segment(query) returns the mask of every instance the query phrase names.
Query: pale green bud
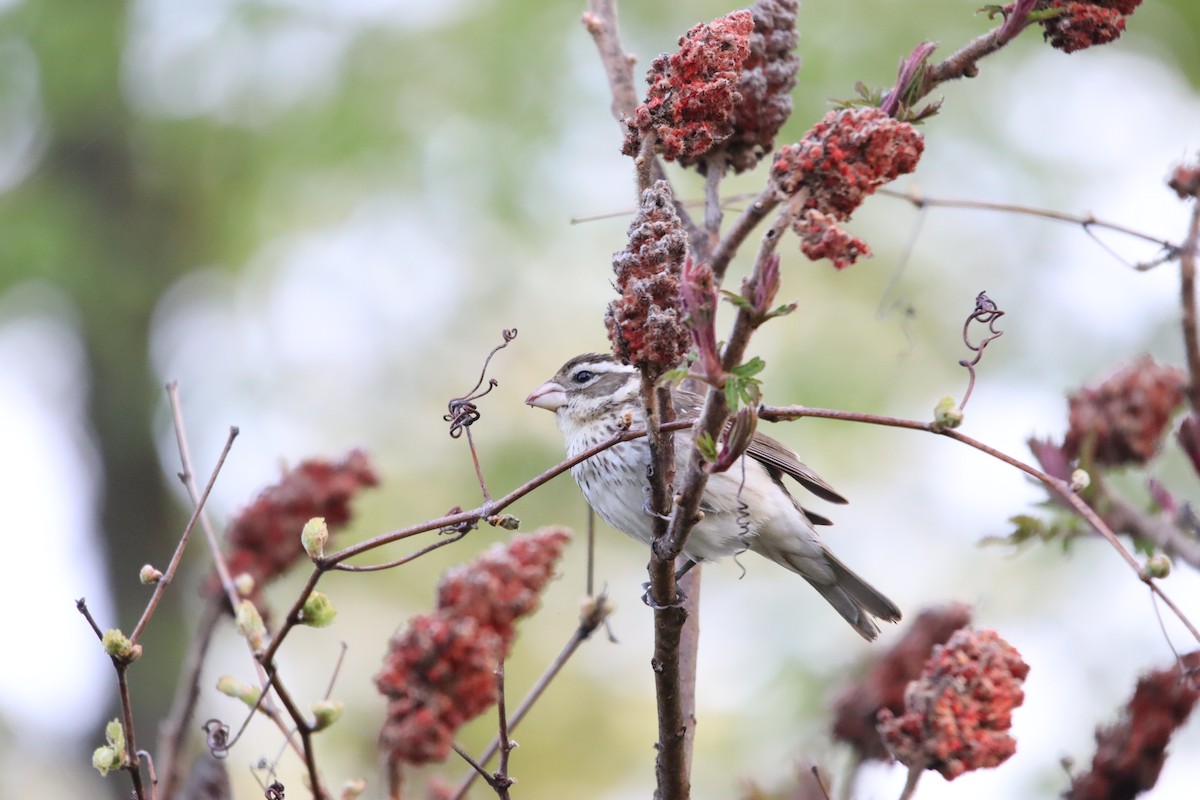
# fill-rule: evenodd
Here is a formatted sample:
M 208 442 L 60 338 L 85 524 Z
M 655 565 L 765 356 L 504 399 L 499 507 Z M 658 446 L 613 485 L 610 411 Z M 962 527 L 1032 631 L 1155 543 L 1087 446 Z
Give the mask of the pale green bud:
M 233 585 L 239 597 L 248 597 L 254 592 L 256 584 L 253 576 L 247 573 L 241 573 L 233 578 Z
M 119 629 L 110 629 L 102 635 L 102 646 L 107 654 L 125 663 L 131 663 L 139 658 L 142 653 L 142 646 L 133 644 Z
M 1145 572 L 1150 578 L 1159 579 L 1165 578 L 1170 574 L 1172 566 L 1170 558 L 1164 554 L 1160 553 L 1150 557 L 1146 562 L 1145 567 Z
M 145 564 L 139 571 L 139 579 L 142 584 L 147 585 L 157 584 L 161 579 L 163 575 L 161 571 L 149 564 Z
M 311 709 L 314 715 L 313 731 L 323 730 L 336 722 L 342 715 L 344 711 L 344 704 L 340 701 L 321 700 L 314 703 Z
M 325 519 L 321 517 L 314 517 L 304 525 L 301 536 L 301 540 L 305 551 L 313 561 L 323 558 L 324 554 L 324 547 L 329 538 L 329 531 Z
M 301 624 L 319 628 L 326 627 L 332 623 L 337 613 L 326 595 L 318 591 L 313 591 L 306 600 L 302 607 L 299 620 Z
M 217 683 L 217 690 L 226 695 L 235 699 L 239 699 L 249 707 L 254 708 L 260 698 L 261 690 L 257 687 L 251 686 L 232 676 L 221 676 Z
M 122 764 L 122 758 L 121 753 L 111 746 L 100 746 L 94 752 L 92 758 L 92 764 L 94 768 L 98 770 L 101 776 L 106 776 L 109 772 L 120 768 Z
M 958 406 L 955 400 L 949 396 L 945 396 L 939 401 L 935 407 L 935 425 L 941 428 L 956 428 L 961 425 L 964 417 L 963 411 Z
M 255 605 L 249 600 L 242 600 L 237 605 L 235 613 L 235 623 L 238 633 L 246 638 L 254 651 L 257 652 L 262 651 L 266 635 L 265 625 Z
M 93 754 L 92 763 L 102 776 L 106 776 L 108 772 L 119 768 L 123 765 L 125 749 L 125 737 L 122 723 L 118 717 L 106 724 L 105 733 L 107 744 L 96 749 Z
M 1073 471 L 1070 480 L 1070 486 L 1073 492 L 1077 493 L 1086 489 L 1090 486 L 1091 480 L 1090 475 L 1087 470 L 1080 468 Z

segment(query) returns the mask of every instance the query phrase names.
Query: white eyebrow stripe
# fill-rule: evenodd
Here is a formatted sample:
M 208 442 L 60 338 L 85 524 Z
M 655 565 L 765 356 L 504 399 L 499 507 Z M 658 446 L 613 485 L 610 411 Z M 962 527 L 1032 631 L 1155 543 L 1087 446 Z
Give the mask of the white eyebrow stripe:
M 633 372 L 632 368 L 625 365 L 609 362 L 597 362 L 577 365 L 577 368 L 581 368 L 599 374 L 611 374 L 616 373 L 629 374 Z

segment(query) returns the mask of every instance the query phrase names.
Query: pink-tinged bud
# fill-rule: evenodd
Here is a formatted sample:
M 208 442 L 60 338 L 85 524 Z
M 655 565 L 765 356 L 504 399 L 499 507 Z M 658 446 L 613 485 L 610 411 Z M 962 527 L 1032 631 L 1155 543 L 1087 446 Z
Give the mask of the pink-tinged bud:
M 890 116 L 908 119 L 908 106 L 922 93 L 927 60 L 936 48 L 936 43 L 926 41 L 917 46 L 909 56 L 901 60 L 895 86 L 885 94 L 879 109 Z M 934 103 L 915 116 L 927 116 L 938 107 Z
M 1072 473 L 1071 460 L 1061 447 L 1048 440 L 1043 440 L 1035 438 L 1029 438 L 1026 443 L 1043 470 L 1050 475 L 1061 480 L 1068 480 Z
M 1020 33 L 1029 23 L 1028 17 L 1031 12 L 1037 8 L 1041 0 L 1018 0 L 1004 8 L 1005 20 L 1001 28 L 1001 38 L 1005 41 L 1010 40 Z
M 647 75 L 650 87 L 645 100 L 626 121 L 627 134 L 622 152 L 636 157 L 646 136 L 654 135 L 655 150 L 667 160 L 679 160 L 685 167 L 697 163 L 717 144 L 734 133 L 731 119 L 738 96 L 735 89 L 749 51 L 749 37 L 754 25 L 750 11 L 741 10 L 694 27 L 679 39 L 680 48 L 675 54 L 656 57 Z
M 721 437 L 721 448 L 715 461 L 706 465 L 707 472 L 714 473 L 723 472 L 728 470 L 738 463 L 753 441 L 757 423 L 757 410 L 747 405 L 739 408 L 727 425 Z
M 968 771 L 999 766 L 1016 751 L 1016 742 L 1009 734 L 1012 710 L 1021 705 L 1024 695 L 1021 686 L 1029 669 L 1018 652 L 993 630 L 964 628 L 955 633 L 946 644 L 936 646 L 919 679 L 908 686 L 905 698 L 905 714 L 898 716 L 886 709 L 879 713 L 878 730 L 897 760 L 911 768 L 937 770 L 949 781 Z
M 692 342 L 698 354 L 697 362 L 705 380 L 713 385 L 720 387 L 723 383 L 724 371 L 721 366 L 721 361 L 717 343 L 715 326 L 718 298 L 714 275 L 707 264 L 694 262 L 690 255 L 683 264 L 680 289 L 682 306 Z
M 747 289 L 754 311 L 760 316 L 764 316 L 770 312 L 781 285 L 781 273 L 780 269 L 781 259 L 778 253 L 773 253 L 767 257 L 757 278 L 753 276 L 747 279 L 748 283 Z

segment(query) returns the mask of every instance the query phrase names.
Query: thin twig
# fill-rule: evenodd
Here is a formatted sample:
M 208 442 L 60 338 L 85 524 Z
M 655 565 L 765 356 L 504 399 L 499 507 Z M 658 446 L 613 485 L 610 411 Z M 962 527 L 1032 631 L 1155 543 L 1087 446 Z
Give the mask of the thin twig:
M 939 207 L 975 210 L 986 210 L 1035 217 L 1080 226 L 1086 231 L 1096 228 L 1109 230 L 1158 245 L 1171 259 L 1183 252 L 1184 247 L 1168 240 L 1113 222 L 1099 219 L 1090 214 L 1072 214 L 1051 209 L 1037 208 L 1016 204 L 960 199 L 933 198 L 910 190 L 879 188 L 877 194 L 907 201 L 919 209 Z
M 780 202 L 773 188 L 768 186 L 745 208 L 713 251 L 709 263 L 718 285 L 722 283 L 726 271 L 737 251 L 757 226 Z
M 617 434 L 607 440 L 563 461 L 526 482 L 491 503 L 472 510 L 460 511 L 408 527 L 377 536 L 327 555 L 322 563 L 328 568 L 333 568 L 336 564 L 389 543 L 427 532 L 477 522 L 497 513 L 574 466 L 621 443 L 646 437 L 646 429 L 631 429 Z M 678 421 L 662 427 L 664 431 L 676 431 L 686 429 L 693 421 Z
M 225 595 L 229 600 L 231 607 L 235 607 L 239 598 L 221 549 L 217 534 L 203 510 L 203 503 L 194 478 L 194 474 L 178 390 L 177 381 L 170 381 L 166 387 L 183 472 L 178 475 L 198 512 L 201 528 L 205 535 L 218 577 Z M 230 439 L 218 463 L 218 470 L 232 441 L 238 432 L 237 426 L 231 426 Z
M 1028 10 L 1033 5 L 1032 0 L 1017 0 L 1016 7 L 999 27 L 976 38 L 943 61 L 930 67 L 925 73 L 924 80 L 919 92 L 910 102 L 914 104 L 941 83 L 952 80 L 975 77 L 978 73 L 978 61 L 1004 47 L 1026 27 Z
M 573 632 L 566 644 L 539 679 L 535 683 L 519 706 L 509 717 L 508 727 L 511 734 L 578 649 L 603 623 L 610 610 L 607 604 L 607 597 L 602 593 L 596 597 L 589 612 L 581 615 L 579 626 Z M 486 771 L 468 773 L 453 795 L 453 800 L 462 800 L 479 774 L 488 777 Z M 479 762 L 485 764 L 500 750 L 500 741 L 498 737 L 493 739 L 480 757 Z
M 466 536 L 469 530 L 459 530 L 448 536 L 401 558 L 383 564 L 367 565 L 358 565 L 336 564 L 330 568 L 334 570 L 350 572 L 370 572 L 381 571 L 401 566 L 417 559 L 435 550 L 457 542 Z
M 1200 201 L 1193 205 L 1192 213 L 1187 236 L 1180 252 L 1182 329 L 1187 359 L 1189 378 L 1187 388 L 1187 396 L 1194 414 L 1200 414 L 1200 335 L 1198 329 L 1196 303 L 1196 270 L 1197 248 L 1200 243 Z
M 587 507 L 586 526 L 586 570 L 585 593 L 587 597 L 594 597 L 595 544 L 596 513 L 589 503 Z
M 493 785 L 493 778 L 485 769 L 481 764 L 476 761 L 462 748 L 456 742 L 452 742 L 451 745 L 455 752 L 472 767 L 476 774 L 482 777 L 489 785 Z
M 495 782 L 493 786 L 501 800 L 509 800 L 509 788 L 513 782 L 509 775 L 509 757 L 516 744 L 511 740 L 507 717 L 505 695 L 505 668 L 502 661 L 496 671 L 497 682 L 498 739 L 500 743 L 500 757 L 498 769 L 494 777 Z
M 201 619 L 193 636 L 183 666 L 170 711 L 159 725 L 158 732 L 159 763 L 164 766 L 163 783 L 163 797 L 175 798 L 184 775 L 181 742 L 184 732 L 189 729 L 190 723 L 200 692 L 199 680 L 206 658 L 209 645 L 223 611 L 221 604 L 224 599 L 216 597 L 209 599 L 204 608 Z
M 972 360 L 962 359 L 958 363 L 968 370 L 969 382 L 963 397 L 958 406 L 959 411 L 964 410 L 971 396 L 976 380 L 975 366 L 981 361 L 987 345 L 1004 334 L 994 327 L 1005 313 L 987 296 L 986 292 L 980 292 L 976 298 L 974 310 L 965 320 L 962 337 L 965 346 L 976 354 Z M 970 338 L 970 328 L 972 323 L 978 323 L 987 326 L 988 333 L 977 344 L 973 344 Z
M 194 527 L 202 515 L 204 507 L 227 456 L 239 432 L 237 427 L 231 427 L 228 437 L 202 494 L 196 499 L 194 510 L 181 536 L 167 568 L 159 579 L 140 619 L 130 637 L 130 641 L 136 644 L 142 633 L 152 617 L 163 594 L 172 580 L 181 560 Z M 236 595 L 230 601 L 236 606 Z M 234 589 L 231 582 L 228 590 Z
M 800 406 L 770 407 L 759 407 L 759 418 L 768 421 L 792 420 L 809 417 L 847 421 L 916 430 L 937 434 L 965 444 L 1024 472 L 1045 485 L 1065 502 L 1111 545 L 1127 564 L 1176 615 L 1196 640 L 1200 643 L 1200 631 L 1147 573 L 1138 561 L 1120 541 L 1113 531 L 1096 512 L 1072 489 L 1071 484 L 960 432 L 931 423 L 872 414 Z
M 610 87 L 612 99 L 610 110 L 623 135 L 626 131 L 625 118 L 632 116 L 639 103 L 638 94 L 634 84 L 633 69 L 636 59 L 624 49 L 620 36 L 616 4 L 616 0 L 588 0 L 588 9 L 582 16 L 582 22 L 593 39 Z M 672 190 L 675 208 L 693 246 L 702 241 L 705 234 L 691 217 L 685 204 L 677 199 L 676 193 Z M 660 161 L 651 154 L 645 161 L 645 167 L 650 173 L 643 185 L 648 186 L 659 180 L 668 180 Z
M 121 661 L 113 656 L 113 663 L 116 669 L 125 740 L 125 762 L 122 768 L 130 773 L 135 795 L 139 800 L 145 800 L 146 794 L 141 774 L 139 751 L 136 745 L 136 735 L 127 675 L 129 662 Z
M 81 597 L 75 601 L 77 610 L 85 619 L 96 635 L 98 640 L 103 640 L 103 633 L 91 613 L 86 604 L 85 598 Z
M 707 236 L 705 241 L 707 245 L 703 251 L 695 254 L 698 261 L 704 261 L 718 244 L 723 217 L 723 209 L 720 197 L 720 185 L 725 173 L 724 158 L 723 151 L 719 151 L 717 155 L 707 158 L 705 164 L 706 168 L 705 181 L 705 205 L 704 226 Z
M 904 787 L 900 796 L 899 800 L 910 800 L 914 796 L 920 778 L 925 768 L 913 766 L 915 767 L 909 767 Z

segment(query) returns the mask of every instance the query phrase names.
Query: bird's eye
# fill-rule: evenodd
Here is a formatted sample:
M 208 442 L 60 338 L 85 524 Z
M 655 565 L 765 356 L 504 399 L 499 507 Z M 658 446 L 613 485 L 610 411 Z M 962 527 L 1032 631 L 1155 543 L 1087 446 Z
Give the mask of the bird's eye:
M 573 374 L 572 379 L 576 384 L 584 384 L 590 381 L 594 376 L 593 372 L 582 368 Z

